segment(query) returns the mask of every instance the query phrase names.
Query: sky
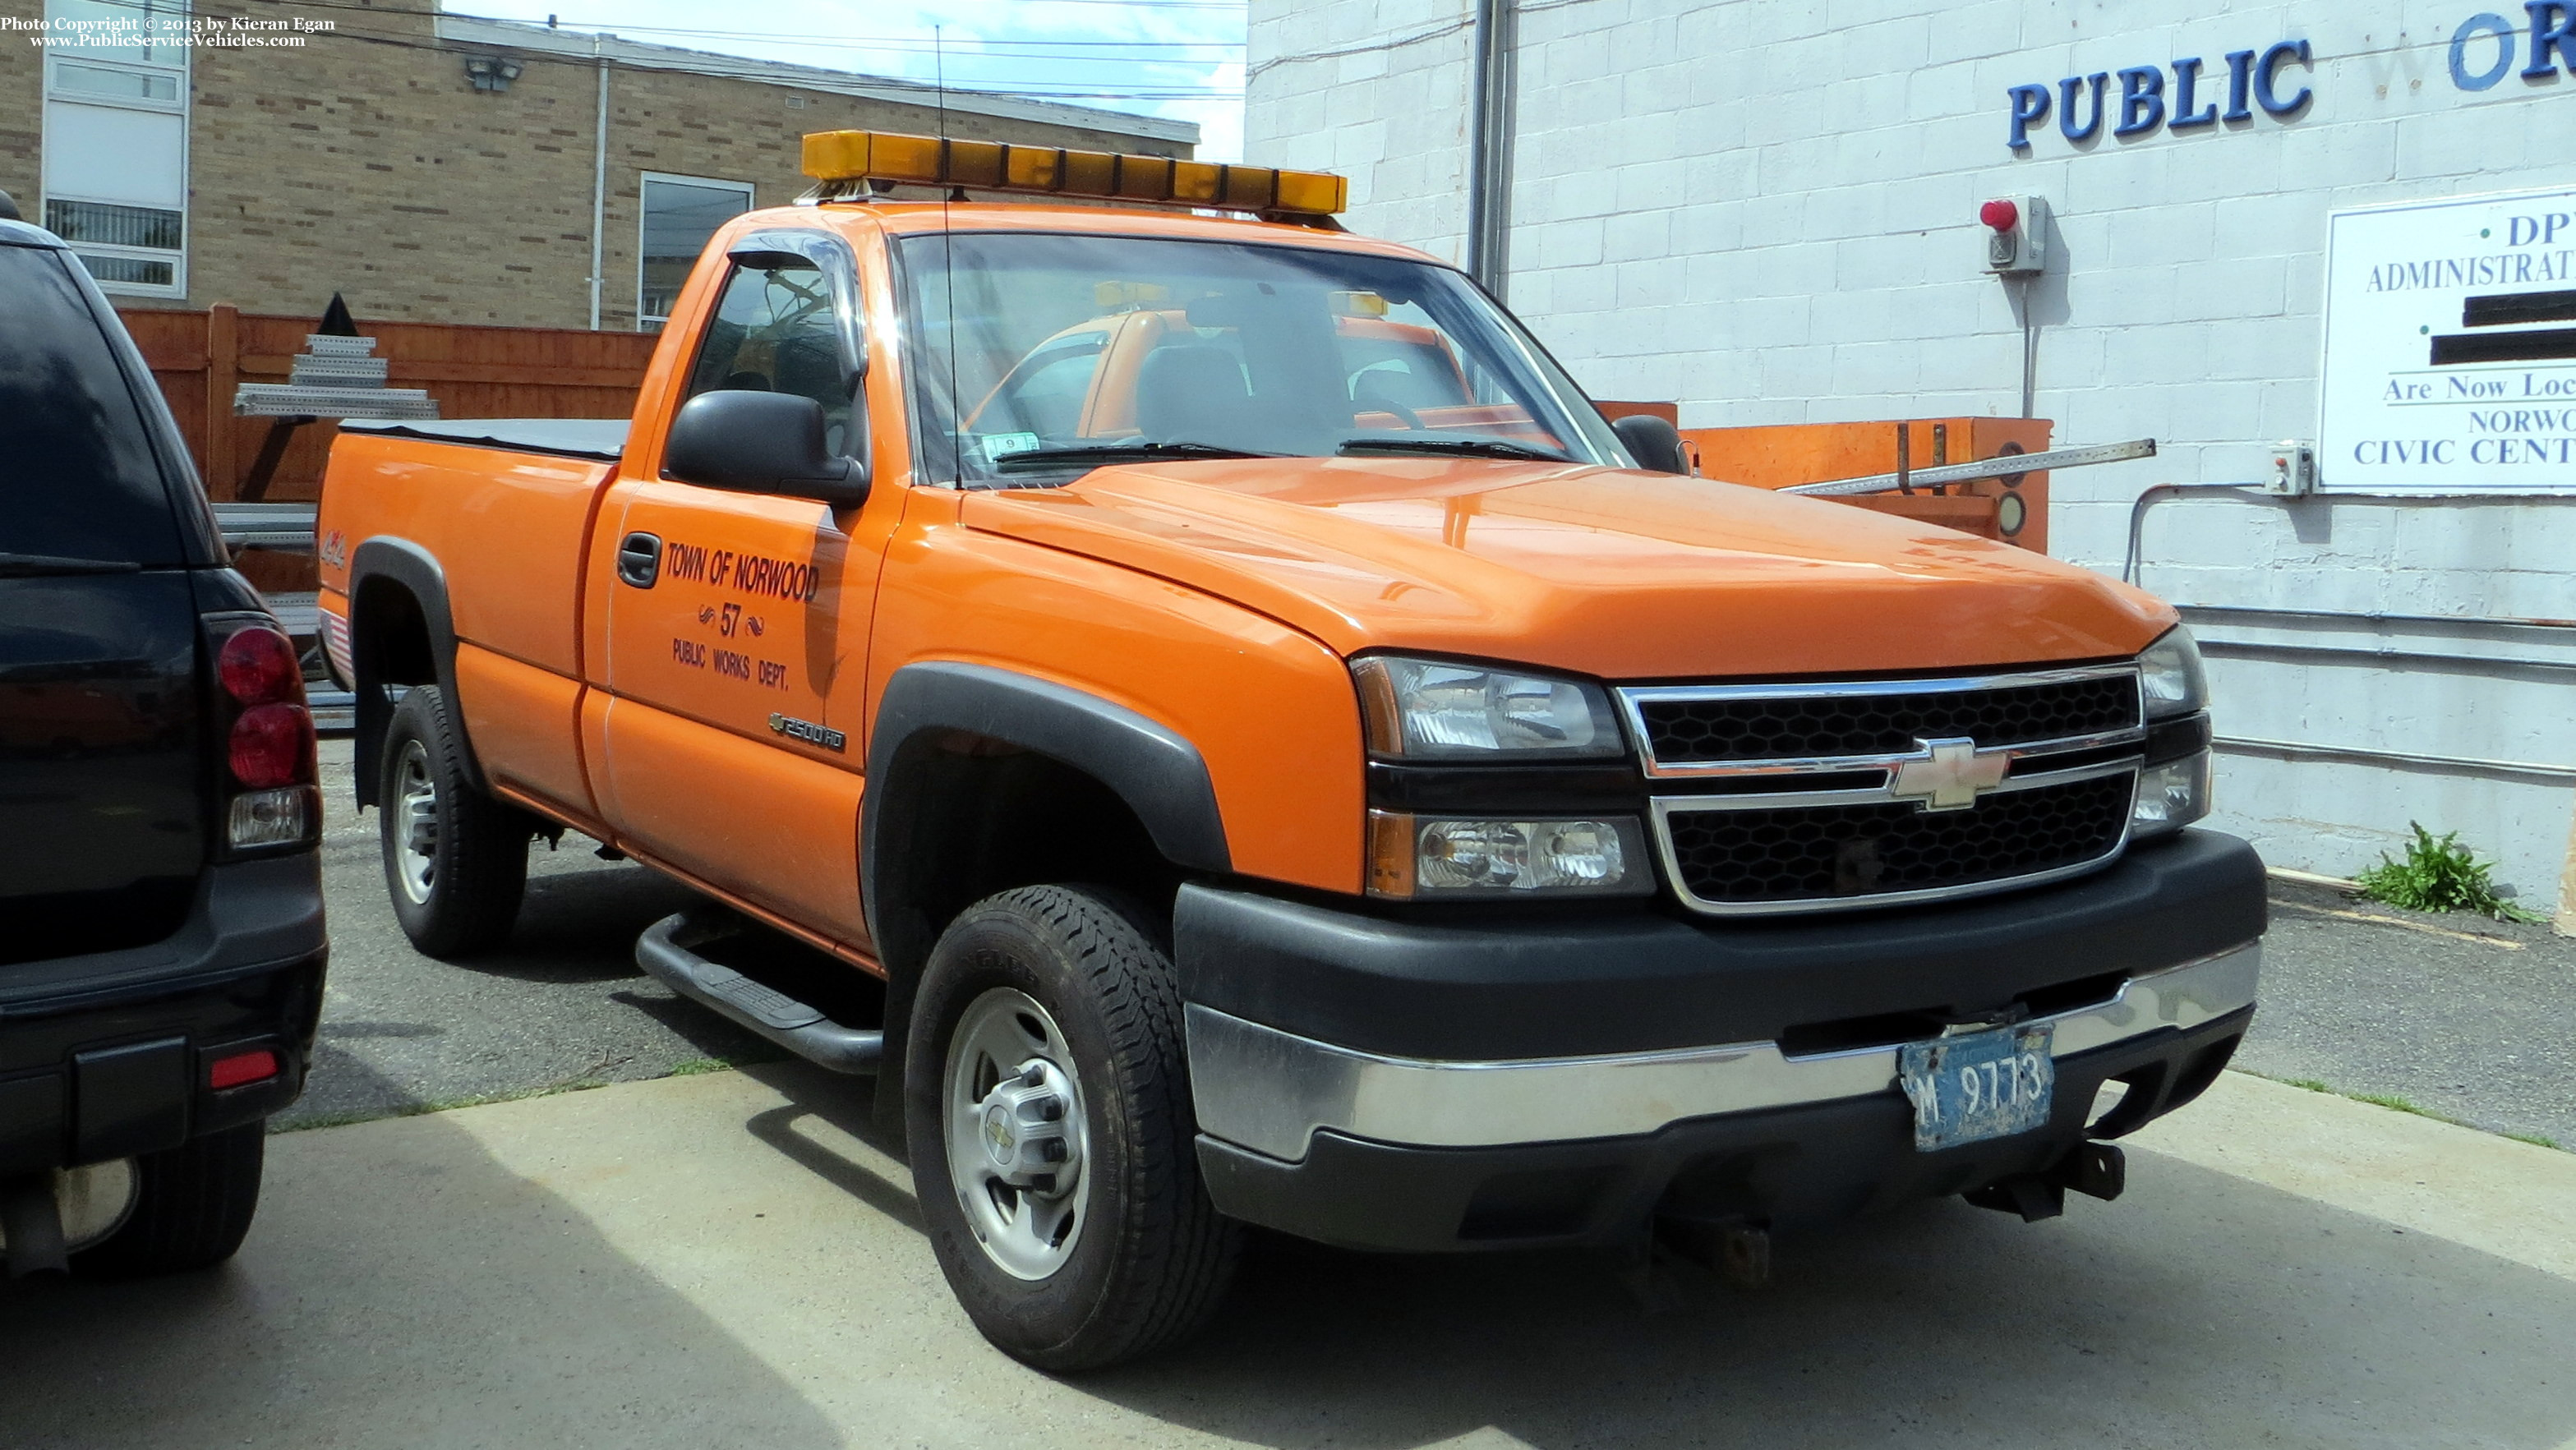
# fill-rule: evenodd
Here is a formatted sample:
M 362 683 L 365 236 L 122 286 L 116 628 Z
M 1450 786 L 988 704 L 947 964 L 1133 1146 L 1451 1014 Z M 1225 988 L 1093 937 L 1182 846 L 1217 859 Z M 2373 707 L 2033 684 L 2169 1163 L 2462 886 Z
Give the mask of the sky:
M 546 23 L 550 14 L 565 29 L 608 31 L 638 41 L 930 82 L 941 77 L 955 87 L 1059 98 L 1071 103 L 1194 121 L 1203 128 L 1198 156 L 1217 161 L 1241 160 L 1245 0 L 770 0 L 754 5 L 707 0 L 443 0 L 447 13 Z

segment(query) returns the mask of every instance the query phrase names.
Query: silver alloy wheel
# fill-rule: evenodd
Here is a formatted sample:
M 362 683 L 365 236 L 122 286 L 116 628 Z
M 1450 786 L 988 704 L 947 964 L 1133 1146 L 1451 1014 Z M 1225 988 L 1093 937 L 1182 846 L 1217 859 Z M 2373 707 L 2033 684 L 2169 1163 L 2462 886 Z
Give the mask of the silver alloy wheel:
M 397 760 L 394 809 L 399 842 L 396 852 L 397 873 L 407 897 L 416 904 L 427 903 L 433 891 L 440 829 L 439 799 L 423 742 L 415 739 L 406 741 Z
M 995 987 L 977 996 L 964 1013 L 950 1042 L 945 1073 L 948 1160 L 951 1182 L 968 1223 L 993 1263 L 1016 1278 L 1043 1281 L 1062 1267 L 1077 1245 L 1088 1214 L 1087 1113 L 1069 1048 L 1051 1015 L 1027 993 Z

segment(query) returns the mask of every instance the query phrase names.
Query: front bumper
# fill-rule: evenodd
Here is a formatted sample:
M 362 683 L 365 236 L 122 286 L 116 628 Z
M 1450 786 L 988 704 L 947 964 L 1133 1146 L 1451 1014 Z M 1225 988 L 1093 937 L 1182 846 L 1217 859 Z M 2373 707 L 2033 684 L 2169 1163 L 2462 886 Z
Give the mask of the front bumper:
M 1215 1204 L 1229 1215 L 1320 1240 L 1362 1247 L 1426 1250 L 1579 1242 L 1629 1233 L 1659 1210 L 1778 1224 L 1838 1218 L 1910 1197 L 1952 1194 L 2053 1165 L 2086 1137 L 2115 1137 L 2196 1096 L 2226 1063 L 2254 1009 L 2263 919 L 2262 866 L 2242 842 L 2195 831 L 2082 882 L 1971 905 L 1779 927 L 1685 924 L 1643 915 L 1511 925 L 1387 921 L 1185 887 L 1176 924 L 1201 1162 Z M 1896 1085 L 1899 1044 L 1938 1035 L 1941 1022 L 2014 1018 L 2052 1022 L 2059 1084 L 2053 1121 L 2032 1132 L 1928 1154 L 1914 1150 L 1911 1109 Z M 2115 1080 L 2127 1088 L 2117 1107 L 2096 1118 L 2095 1093 Z M 1284 991 L 1301 962 L 1307 991 Z
M 1511 1061 L 1431 1061 L 1380 1056 L 1299 1037 L 1194 1004 L 1185 1009 L 1192 1078 L 1199 1122 L 1208 1135 L 1279 1160 L 1303 1160 L 1315 1135 L 1324 1132 L 1418 1147 L 1479 1147 L 1650 1134 L 1682 1119 L 1824 1103 L 1894 1092 L 1900 1051 L 1896 1044 L 1791 1057 L 1774 1041 L 1638 1054 Z M 2262 949 L 2256 942 L 2206 960 L 2125 981 L 2107 1002 L 2034 1020 L 2053 1024 L 2054 1055 L 2060 1060 L 2174 1031 L 2189 1033 L 2252 1007 Z
M 209 867 L 187 922 L 172 937 L 144 947 L 0 967 L 0 1177 L 135 1156 L 273 1115 L 300 1094 L 320 1007 L 327 956 L 316 855 L 306 854 Z M 215 1060 L 258 1048 L 276 1053 L 279 1072 L 259 1082 L 218 1090 L 208 1080 Z
M 1659 1213 L 1780 1228 L 1837 1221 L 1913 1200 L 1959 1194 L 2020 1174 L 2045 1172 L 2087 1137 L 2115 1137 L 2198 1096 L 2223 1069 L 2253 1016 L 2250 1007 L 2187 1031 L 2172 1028 L 2058 1060 L 2053 1121 L 2040 1130 L 1932 1153 L 1914 1150 L 1912 1109 L 1893 1087 L 1861 1096 L 1688 1119 L 1633 1137 L 1459 1148 L 1421 1147 L 1317 1131 L 1302 1162 L 1287 1162 L 1202 1134 L 1198 1162 L 1214 1204 L 1227 1215 L 1316 1241 L 1363 1249 L 1430 1252 L 1609 1244 L 1631 1238 Z M 2094 1120 L 2096 1094 L 2112 1081 L 2127 1089 L 2116 1107 Z

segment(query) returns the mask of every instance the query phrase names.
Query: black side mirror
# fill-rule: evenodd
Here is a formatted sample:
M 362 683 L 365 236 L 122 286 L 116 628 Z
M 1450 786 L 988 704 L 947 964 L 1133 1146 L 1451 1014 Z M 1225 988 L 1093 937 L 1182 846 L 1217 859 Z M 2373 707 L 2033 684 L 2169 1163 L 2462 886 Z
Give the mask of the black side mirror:
M 1691 472 L 1678 432 L 1673 424 L 1658 416 L 1647 414 L 1636 414 L 1612 420 L 1612 428 L 1642 469 L 1664 473 L 1687 475 Z
M 15 221 L 23 221 L 23 216 L 16 202 L 6 190 L 0 190 L 0 219 Z
M 690 399 L 675 416 L 666 444 L 664 471 L 670 478 L 711 488 L 816 499 L 837 508 L 855 507 L 866 499 L 870 484 L 864 464 L 832 453 L 826 443 L 827 421 L 821 404 L 802 395 L 753 390 L 713 390 Z

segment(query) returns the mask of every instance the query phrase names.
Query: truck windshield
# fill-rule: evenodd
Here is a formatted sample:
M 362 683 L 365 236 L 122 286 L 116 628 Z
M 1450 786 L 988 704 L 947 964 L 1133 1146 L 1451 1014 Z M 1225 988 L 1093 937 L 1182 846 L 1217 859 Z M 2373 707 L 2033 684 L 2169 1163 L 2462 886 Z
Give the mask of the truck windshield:
M 1507 316 L 1455 272 L 1438 266 L 1328 249 L 1083 235 L 970 233 L 914 237 L 903 242 L 910 368 L 924 478 L 1013 487 L 1059 481 L 1067 473 L 1129 458 L 1383 454 L 1553 459 L 1626 467 L 1631 461 L 1583 395 Z

